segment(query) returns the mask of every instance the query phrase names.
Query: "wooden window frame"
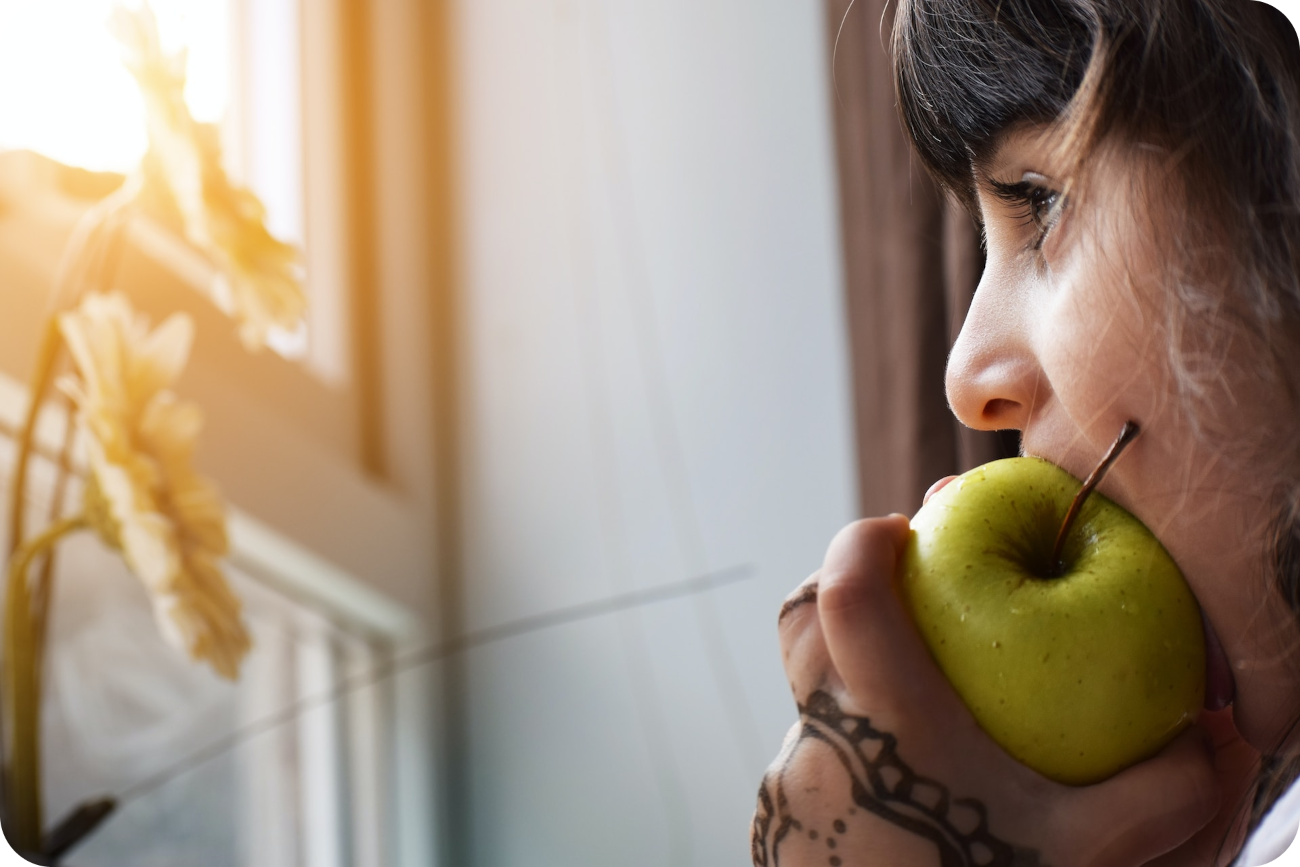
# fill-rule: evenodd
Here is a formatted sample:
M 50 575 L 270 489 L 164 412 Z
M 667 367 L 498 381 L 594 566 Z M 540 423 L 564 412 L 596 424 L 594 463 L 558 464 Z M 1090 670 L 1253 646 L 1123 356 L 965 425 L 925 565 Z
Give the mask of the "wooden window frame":
M 203 257 L 146 217 L 132 219 L 117 280 L 156 321 L 169 310 L 184 309 L 196 322 L 195 349 L 178 391 L 204 408 L 207 419 L 198 457 L 200 469 L 218 481 L 231 505 L 232 560 L 241 570 L 295 598 L 390 640 L 397 656 L 442 640 L 444 619 L 453 607 L 454 501 L 451 187 L 446 5 L 418 0 L 299 0 L 303 56 L 307 265 L 322 291 L 310 325 L 343 363 L 293 362 L 266 351 L 250 356 L 239 348 L 232 326 L 202 295 L 213 274 Z M 91 202 L 77 193 L 78 176 L 33 155 L 10 155 L 0 167 L 0 253 L 9 315 L 0 318 L 0 424 L 15 425 L 27 404 L 26 382 L 62 243 Z M 414 867 L 436 863 L 438 798 L 436 779 L 438 698 L 435 673 L 426 669 L 404 673 L 395 692 L 396 862 Z M 60 429 L 57 407 L 41 423 L 46 439 Z

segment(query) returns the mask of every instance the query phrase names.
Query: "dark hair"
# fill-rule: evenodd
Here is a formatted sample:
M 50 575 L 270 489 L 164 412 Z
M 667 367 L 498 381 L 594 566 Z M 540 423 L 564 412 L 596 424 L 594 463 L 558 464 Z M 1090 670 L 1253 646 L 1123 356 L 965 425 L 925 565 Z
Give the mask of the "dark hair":
M 1271 319 L 1300 312 L 1300 152 L 1296 139 L 1300 120 L 1300 44 L 1286 16 L 1265 3 L 1244 0 L 901 0 L 894 28 L 895 77 L 900 113 L 922 161 L 942 185 L 970 204 L 972 160 L 984 157 L 999 134 L 1016 124 L 1065 122 L 1069 153 L 1081 161 L 1104 136 L 1116 134 L 1165 146 L 1186 178 L 1192 178 L 1191 203 L 1221 239 L 1226 231 L 1237 260 L 1263 279 L 1249 287 L 1251 305 Z
M 1225 335 L 1224 347 L 1243 333 L 1259 354 L 1259 374 L 1275 382 L 1289 396 L 1292 415 L 1282 414 L 1267 439 L 1281 451 L 1272 560 L 1279 595 L 1300 619 L 1300 447 L 1295 414 L 1300 394 L 1300 44 L 1288 19 L 1266 3 L 1232 0 L 899 0 L 893 31 L 894 73 L 900 116 L 921 160 L 936 180 L 975 213 L 973 166 L 990 155 L 1001 134 L 1022 124 L 1052 124 L 1061 132 L 1062 150 L 1074 176 L 1104 140 L 1151 144 L 1161 151 L 1183 205 L 1177 251 L 1197 275 L 1170 274 L 1170 358 L 1186 394 L 1197 394 L 1196 371 L 1185 364 L 1176 345 L 1186 319 L 1206 310 L 1196 326 Z M 1300 759 L 1265 756 L 1252 815 L 1252 828 L 1300 771 Z M 1226 303 L 1202 304 L 1206 282 Z

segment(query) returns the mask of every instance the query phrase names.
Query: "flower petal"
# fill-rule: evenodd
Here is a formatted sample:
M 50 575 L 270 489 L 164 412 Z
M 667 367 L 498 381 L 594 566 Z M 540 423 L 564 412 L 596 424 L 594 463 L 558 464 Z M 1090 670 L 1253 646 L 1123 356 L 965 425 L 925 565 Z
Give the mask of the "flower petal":
M 240 616 L 240 604 L 221 572 L 218 560 L 229 551 L 223 504 L 213 484 L 193 470 L 191 459 L 203 419 L 197 404 L 180 401 L 167 389 L 180 375 L 193 337 L 190 319 L 175 315 L 152 331 L 132 310 L 124 295 L 88 296 L 78 308 L 60 316 L 60 326 L 78 373 L 59 384 L 75 405 L 93 479 L 87 507 L 101 511 L 96 526 L 107 543 L 120 548 L 125 561 L 150 593 L 159 625 L 169 642 L 211 665 L 220 675 L 233 678 L 251 644 Z

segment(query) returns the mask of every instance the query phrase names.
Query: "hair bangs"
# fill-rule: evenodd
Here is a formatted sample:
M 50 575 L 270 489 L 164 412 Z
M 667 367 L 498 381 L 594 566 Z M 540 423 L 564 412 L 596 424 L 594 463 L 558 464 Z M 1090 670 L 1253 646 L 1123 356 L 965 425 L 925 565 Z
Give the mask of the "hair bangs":
M 1072 3 L 1043 3 L 1039 0 L 902 0 L 896 15 L 893 39 L 896 91 L 901 117 L 922 161 L 941 183 L 969 204 L 972 193 L 971 161 L 985 156 L 997 135 L 1020 122 L 1048 123 L 1063 115 L 1084 79 L 1094 49 L 1096 25 Z

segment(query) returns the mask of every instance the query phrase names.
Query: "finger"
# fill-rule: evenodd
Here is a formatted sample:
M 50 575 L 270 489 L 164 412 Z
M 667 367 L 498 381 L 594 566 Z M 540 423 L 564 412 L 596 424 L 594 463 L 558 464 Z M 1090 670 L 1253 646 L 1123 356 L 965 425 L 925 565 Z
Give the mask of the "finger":
M 923 505 L 927 503 L 930 499 L 948 484 L 958 478 L 956 475 L 949 475 L 937 481 L 928 489 L 923 498 Z
M 1085 863 L 1106 867 L 1145 863 L 1183 844 L 1213 818 L 1222 801 L 1214 770 L 1213 750 L 1205 730 L 1192 726 L 1154 758 L 1144 761 L 1097 785 L 1081 789 L 1065 808 L 1069 811 L 1059 819 L 1071 826 L 1098 829 L 1097 855 Z
M 1221 864 L 1231 860 L 1244 844 L 1249 827 L 1250 807 L 1254 799 L 1261 758 L 1260 753 L 1241 738 L 1235 727 L 1230 709 L 1215 711 L 1204 711 L 1198 716 L 1197 727 L 1203 729 L 1212 744 L 1217 789 L 1220 794 L 1220 804 L 1217 814 L 1190 840 L 1173 853 L 1153 862 L 1152 866 L 1185 863 L 1187 852 L 1192 853 L 1196 863 Z
M 819 689 L 838 688 L 840 682 L 834 675 L 817 616 L 817 603 L 820 573 L 815 572 L 785 599 L 778 616 L 778 631 L 783 664 L 796 703 L 802 704 L 811 693 Z
M 870 698 L 875 706 L 861 708 L 868 712 L 912 706 L 935 710 L 935 701 L 956 698 L 938 670 L 898 596 L 894 579 L 897 565 L 910 534 L 909 522 L 902 515 L 858 522 L 842 531 L 833 541 L 820 574 L 818 596 L 819 619 L 831 660 L 852 696 L 862 701 Z
M 817 584 L 818 573 L 814 573 L 790 594 L 786 597 L 778 614 L 778 626 L 780 626 L 800 608 L 815 607 L 817 596 Z

